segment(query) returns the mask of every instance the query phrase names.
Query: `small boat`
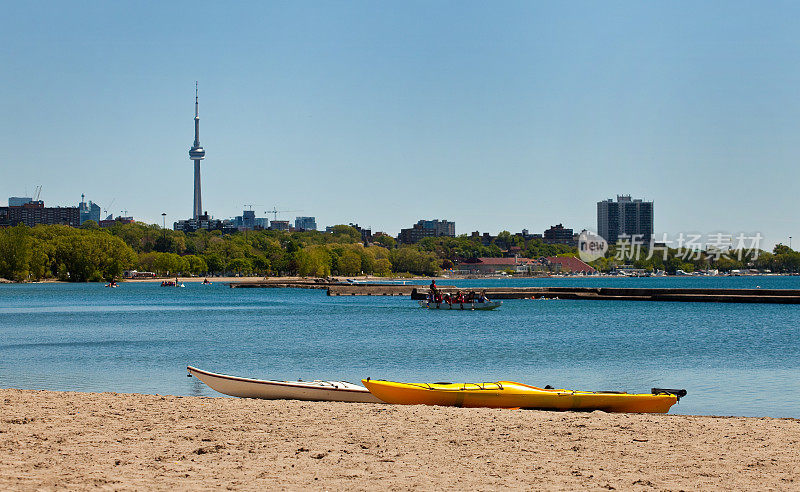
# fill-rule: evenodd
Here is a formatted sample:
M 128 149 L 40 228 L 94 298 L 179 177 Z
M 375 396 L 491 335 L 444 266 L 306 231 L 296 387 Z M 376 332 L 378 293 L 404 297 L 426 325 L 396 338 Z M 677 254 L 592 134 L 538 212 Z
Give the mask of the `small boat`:
M 630 394 L 625 392 L 603 391 L 581 391 L 535 387 L 520 383 L 506 381 L 479 383 L 406 383 L 366 379 L 361 382 L 376 396 L 386 403 L 397 404 L 418 404 L 465 407 L 517 408 L 548 410 L 562 410 L 585 411 L 600 410 L 609 412 L 656 413 L 667 413 L 672 405 L 687 394 L 685 390 L 663 389 L 653 388 L 649 394 Z
M 502 305 L 502 301 L 469 302 L 448 304 L 447 302 L 443 302 L 439 303 L 422 300 L 418 301 L 418 302 L 421 307 L 431 309 L 458 310 L 492 310 Z
M 190 376 L 194 376 L 216 391 L 231 396 L 246 398 L 272 399 L 289 399 L 311 401 L 330 401 L 376 403 L 383 403 L 378 398 L 371 394 L 367 388 L 351 383 L 343 381 L 272 381 L 237 377 L 209 372 L 187 365 L 187 370 Z

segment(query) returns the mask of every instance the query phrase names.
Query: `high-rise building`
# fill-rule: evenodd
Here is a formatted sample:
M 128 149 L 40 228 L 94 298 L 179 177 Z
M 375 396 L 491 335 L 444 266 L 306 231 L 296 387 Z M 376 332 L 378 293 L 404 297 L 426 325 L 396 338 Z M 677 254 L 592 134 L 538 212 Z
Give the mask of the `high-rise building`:
M 0 207 L 0 226 L 15 226 L 19 224 L 23 224 L 29 227 L 33 227 L 37 225 L 67 225 L 75 227 L 80 226 L 80 216 L 78 207 L 45 207 L 43 200 L 34 200 L 19 206 Z
M 11 207 L 23 206 L 24 205 L 33 202 L 33 198 L 29 197 L 9 197 L 8 202 L 8 206 Z
M 295 229 L 302 231 L 317 231 L 317 225 L 314 217 L 304 216 L 302 217 L 295 217 Z
M 632 199 L 630 195 L 618 195 L 615 203 L 611 198 L 597 203 L 597 224 L 598 234 L 611 244 L 616 244 L 620 236 L 627 235 L 631 241 L 635 238 L 642 243 L 649 244 L 653 234 L 653 202 L 640 199 Z
M 410 228 L 402 229 L 397 239 L 399 243 L 410 244 L 415 243 L 426 237 L 439 237 L 444 236 L 455 237 L 455 223 L 443 219 L 441 220 L 420 220 Z
M 290 231 L 289 220 L 271 220 L 269 230 L 285 231 Z
M 195 135 L 193 145 L 189 151 L 189 155 L 194 164 L 194 189 L 193 212 L 193 219 L 198 220 L 203 214 L 201 194 L 201 183 L 200 162 L 205 156 L 205 152 L 199 141 L 199 105 L 197 81 L 196 84 L 196 90 L 195 113 L 194 121 L 195 125 Z
M 100 206 L 90 201 L 87 203 L 85 200 L 85 196 L 83 193 L 81 196 L 81 201 L 79 205 L 80 223 L 81 225 L 88 220 L 92 220 L 99 225 L 100 219 L 101 210 Z

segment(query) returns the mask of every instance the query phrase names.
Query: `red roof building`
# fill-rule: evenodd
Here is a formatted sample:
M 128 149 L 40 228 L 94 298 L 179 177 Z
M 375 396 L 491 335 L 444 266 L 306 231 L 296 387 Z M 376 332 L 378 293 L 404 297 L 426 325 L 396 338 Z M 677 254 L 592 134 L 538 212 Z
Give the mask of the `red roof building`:
M 554 265 L 560 265 L 561 272 L 568 273 L 575 273 L 592 274 L 597 273 L 595 269 L 586 263 L 579 259 L 574 257 L 547 257 L 546 260 Z

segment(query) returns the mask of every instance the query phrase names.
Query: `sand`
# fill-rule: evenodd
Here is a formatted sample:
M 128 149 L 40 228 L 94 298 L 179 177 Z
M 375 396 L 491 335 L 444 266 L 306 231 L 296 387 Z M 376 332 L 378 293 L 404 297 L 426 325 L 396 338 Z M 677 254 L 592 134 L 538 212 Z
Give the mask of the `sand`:
M 235 399 L 128 394 L 56 392 L 4 389 L 0 391 L 0 490 L 113 489 L 310 489 L 314 490 L 371 489 L 524 489 L 573 490 L 581 488 L 619 490 L 771 489 L 800 490 L 800 420 L 786 419 L 556 412 Z

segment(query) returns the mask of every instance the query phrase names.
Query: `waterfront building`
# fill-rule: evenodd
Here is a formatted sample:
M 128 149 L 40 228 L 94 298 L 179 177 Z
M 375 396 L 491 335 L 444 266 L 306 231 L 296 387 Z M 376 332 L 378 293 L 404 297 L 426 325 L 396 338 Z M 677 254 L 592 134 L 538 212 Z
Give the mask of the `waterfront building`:
M 592 267 L 578 258 L 570 257 L 545 257 L 546 262 L 551 268 L 551 270 L 566 273 L 589 275 L 595 274 L 598 272 Z
M 23 224 L 29 227 L 33 227 L 37 225 L 67 225 L 75 227 L 80 226 L 80 215 L 78 207 L 45 207 L 43 200 L 31 200 L 19 206 L 0 207 L 0 226 L 15 226 L 19 224 Z
M 412 244 L 418 242 L 422 239 L 428 237 L 440 237 L 444 236 L 451 237 L 455 237 L 455 223 L 443 219 L 441 220 L 420 220 L 410 228 L 401 229 L 400 233 L 397 238 L 398 242 L 405 244 Z
M 547 244 L 564 244 L 572 246 L 577 246 L 577 240 L 571 228 L 564 228 L 562 224 L 557 224 L 544 231 L 542 238 L 543 242 Z
M 546 266 L 542 261 L 518 256 L 501 258 L 491 257 L 470 258 L 459 261 L 456 267 L 459 274 L 485 275 L 492 275 L 511 270 L 516 274 L 530 274 L 541 271 L 546 270 Z
M 314 216 L 304 216 L 302 217 L 295 217 L 295 229 L 299 231 L 317 231 L 317 225 Z
M 80 223 L 81 225 L 88 220 L 92 220 L 99 225 L 100 222 L 101 210 L 100 206 L 90 201 L 87 203 L 85 200 L 85 196 L 83 193 L 81 196 L 81 202 L 79 203 L 79 207 Z
M 653 202 L 640 199 L 632 199 L 630 195 L 617 195 L 617 202 L 610 199 L 597 202 L 597 233 L 610 244 L 616 244 L 620 236 L 626 235 L 632 238 L 635 237 L 644 244 L 649 244 L 653 234 Z

